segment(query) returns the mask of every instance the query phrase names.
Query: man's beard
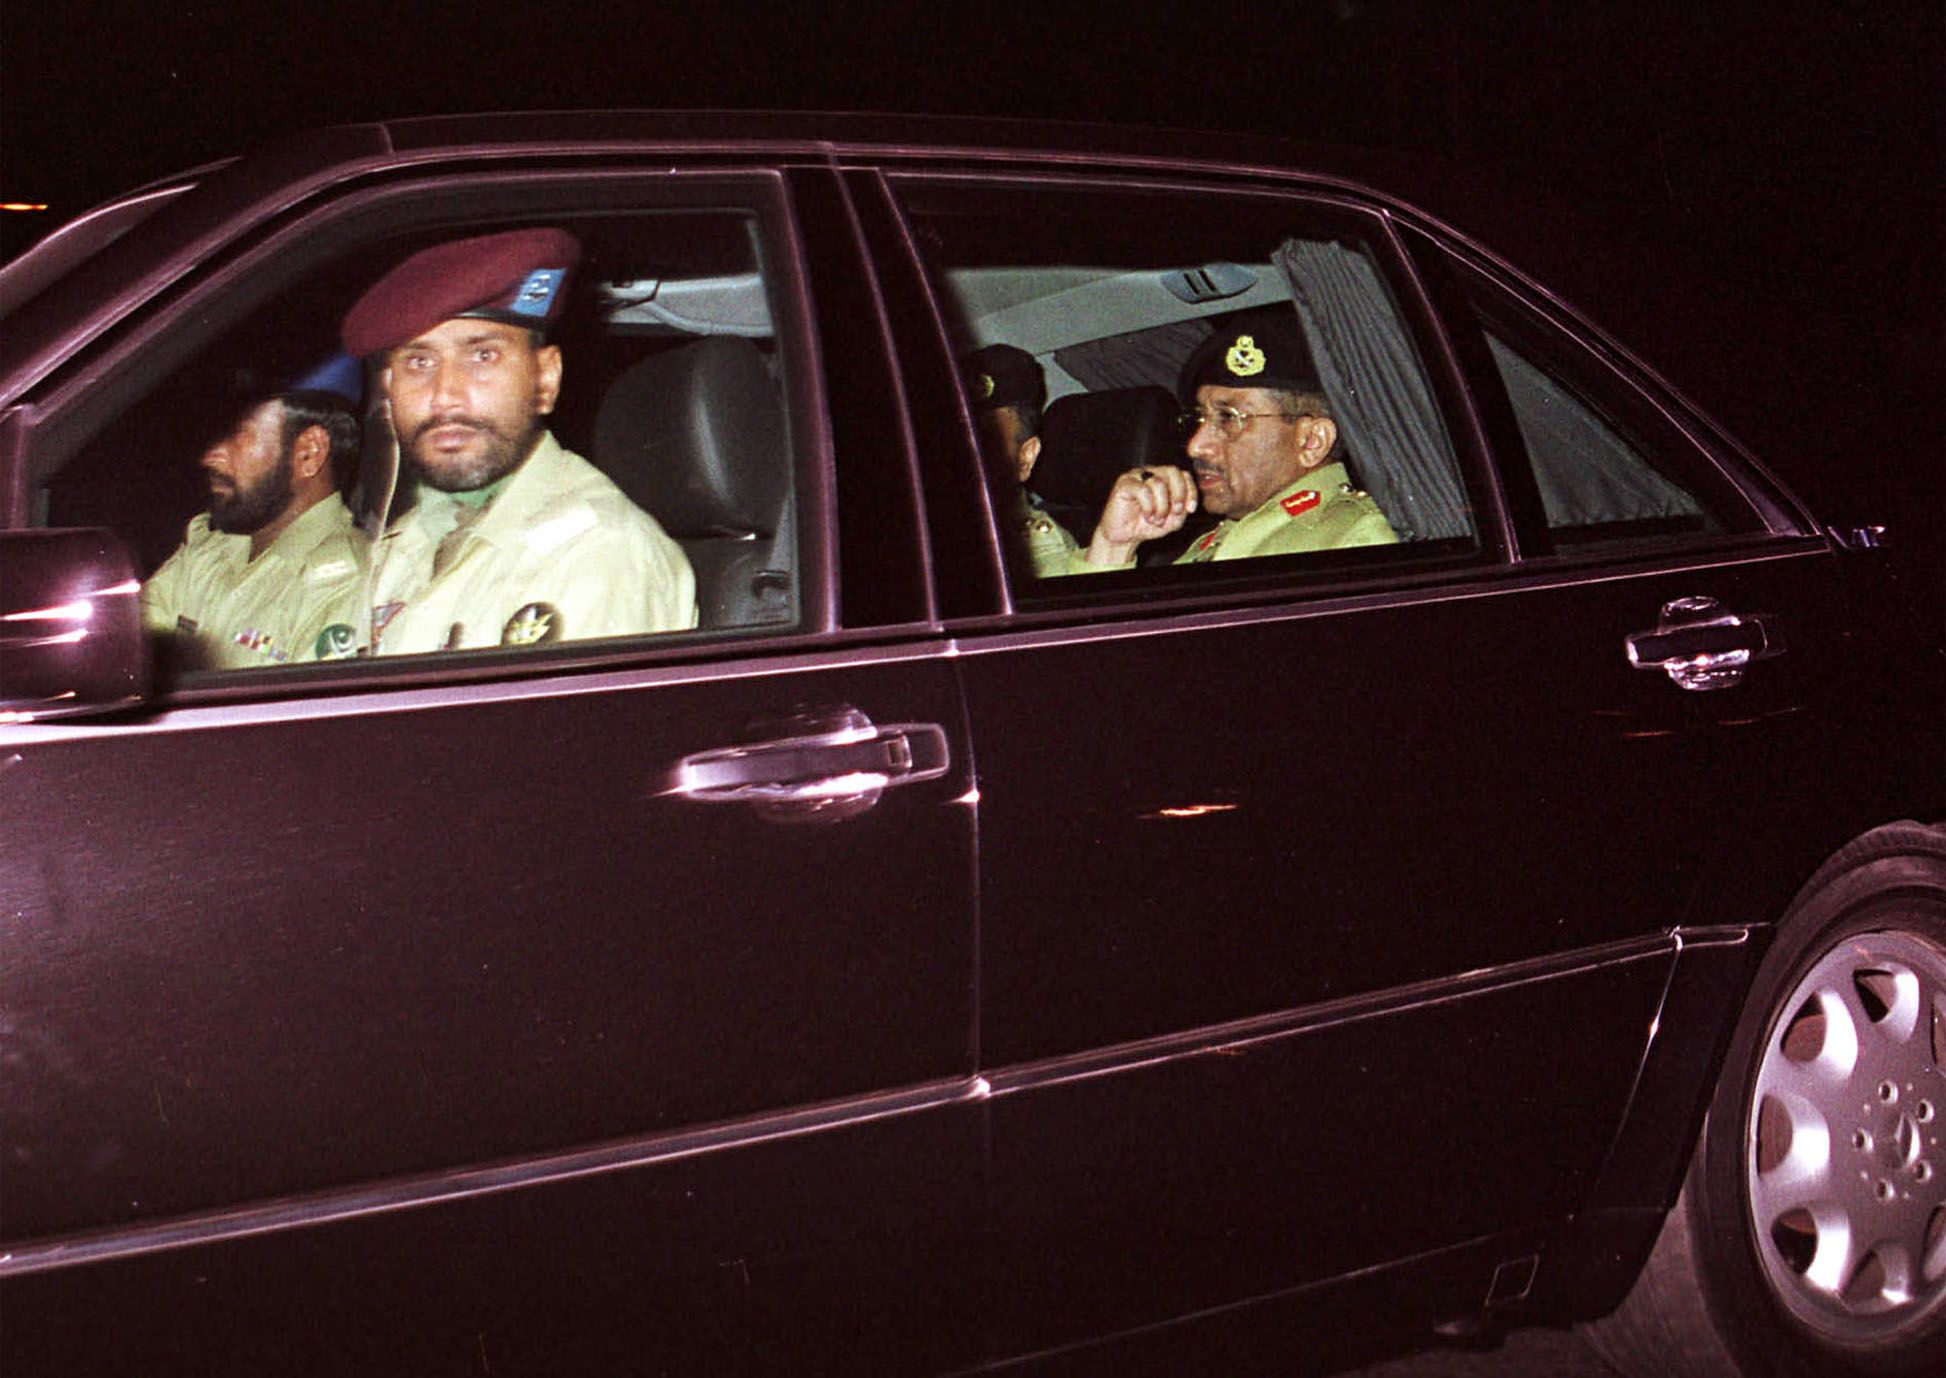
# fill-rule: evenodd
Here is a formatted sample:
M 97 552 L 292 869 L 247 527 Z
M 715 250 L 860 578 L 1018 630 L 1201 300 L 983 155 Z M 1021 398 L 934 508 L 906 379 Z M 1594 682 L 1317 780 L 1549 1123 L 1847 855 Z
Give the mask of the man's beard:
M 211 529 L 231 534 L 246 535 L 256 533 L 285 510 L 292 496 L 292 481 L 290 454 L 286 452 L 275 466 L 264 474 L 253 486 L 231 485 L 227 493 L 212 486 L 209 518 Z
M 490 485 L 517 469 L 532 451 L 540 430 L 538 423 L 531 424 L 518 438 L 509 436 L 488 423 L 469 417 L 428 419 L 416 429 L 407 447 L 420 480 L 430 487 L 443 492 L 473 492 Z M 475 455 L 465 459 L 440 455 L 435 451 L 420 452 L 427 433 L 439 427 L 463 425 L 485 437 L 485 443 Z M 436 470 L 434 463 L 447 466 Z

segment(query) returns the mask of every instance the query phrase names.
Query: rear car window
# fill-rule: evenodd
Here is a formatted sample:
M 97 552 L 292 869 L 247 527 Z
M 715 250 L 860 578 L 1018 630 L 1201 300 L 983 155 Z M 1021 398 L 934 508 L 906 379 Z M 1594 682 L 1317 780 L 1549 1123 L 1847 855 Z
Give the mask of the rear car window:
M 1284 494 L 1294 509 L 1336 498 L 1344 488 L 1380 515 L 1393 537 L 1384 550 L 1298 550 L 1290 540 L 1261 546 L 1284 567 L 1420 561 L 1478 552 L 1475 502 L 1460 469 L 1439 400 L 1392 288 L 1374 224 L 1346 208 L 1216 192 L 910 182 L 898 187 L 944 312 L 950 347 L 966 362 L 967 405 L 978 426 L 988 386 L 972 363 L 996 345 L 1029 354 L 1046 387 L 1037 422 L 1040 454 L 1024 484 L 1010 456 L 995 454 L 991 428 L 979 427 L 1016 586 L 1028 594 L 1073 592 L 1045 551 L 1050 538 L 1085 552 L 1116 477 L 1133 470 L 1193 466 L 1188 451 L 1197 392 L 1183 387 L 1185 365 L 1228 340 L 1250 358 L 1252 321 L 1296 334 L 1315 369 L 1317 407 L 1337 428 L 1329 494 Z M 1200 510 L 1178 531 L 1144 544 L 1135 562 L 1144 572 L 1200 562 L 1213 533 L 1249 512 Z

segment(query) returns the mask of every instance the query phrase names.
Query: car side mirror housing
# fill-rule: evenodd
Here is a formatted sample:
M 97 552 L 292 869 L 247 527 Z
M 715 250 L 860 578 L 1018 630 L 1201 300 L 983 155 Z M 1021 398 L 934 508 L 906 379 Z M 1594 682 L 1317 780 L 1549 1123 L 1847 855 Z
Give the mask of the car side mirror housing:
M 109 711 L 139 703 L 149 691 L 150 662 L 140 609 L 141 583 L 131 554 L 115 534 L 105 529 L 38 529 L 0 531 L 0 724 Z

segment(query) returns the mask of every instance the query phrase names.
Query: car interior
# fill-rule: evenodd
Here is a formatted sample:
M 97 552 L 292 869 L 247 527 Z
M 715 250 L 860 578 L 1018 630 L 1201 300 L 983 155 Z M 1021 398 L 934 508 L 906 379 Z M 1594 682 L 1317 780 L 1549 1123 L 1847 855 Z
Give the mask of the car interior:
M 1032 353 L 1047 379 L 1042 456 L 1029 484 L 1048 512 L 1084 544 L 1115 476 L 1131 468 L 1184 462 L 1176 381 L 1185 358 L 1234 311 L 1284 304 L 1297 313 L 1340 428 L 1352 482 L 1370 493 L 1403 542 L 1375 559 L 1465 556 L 1477 550 L 1473 516 L 1444 419 L 1376 263 L 1352 238 L 1285 238 L 1252 260 L 1090 262 L 1078 254 L 1050 263 L 1047 240 L 993 256 L 958 247 L 935 231 L 921 236 L 941 253 L 934 274 L 956 352 L 1004 342 Z M 585 252 L 556 334 L 567 364 L 560 404 L 548 422 L 565 447 L 588 457 L 681 543 L 698 577 L 700 630 L 789 627 L 798 615 L 793 444 L 755 220 L 745 213 L 686 211 L 573 220 Z M 252 394 L 330 354 L 343 305 L 391 261 L 457 232 L 445 226 L 346 253 L 234 324 L 86 442 L 49 484 L 47 518 L 53 526 L 111 526 L 133 545 L 145 573 L 165 560 L 208 497 L 197 458 Z M 1515 331 L 1489 329 L 1488 336 L 1554 525 L 1594 535 L 1645 528 L 1707 529 L 1707 517 L 1689 493 L 1657 472 L 1612 423 L 1522 346 Z M 348 499 L 365 521 L 391 488 L 392 449 L 383 427 L 368 423 L 362 465 Z M 1143 567 L 1168 564 L 1217 519 L 1200 513 L 1181 531 L 1142 550 Z

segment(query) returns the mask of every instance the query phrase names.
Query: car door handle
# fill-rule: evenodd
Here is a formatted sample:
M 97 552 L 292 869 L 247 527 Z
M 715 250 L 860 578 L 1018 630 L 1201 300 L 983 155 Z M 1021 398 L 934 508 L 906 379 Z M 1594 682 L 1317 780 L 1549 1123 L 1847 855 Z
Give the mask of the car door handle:
M 1656 630 L 1629 634 L 1625 644 L 1629 663 L 1637 669 L 1662 670 L 1682 689 L 1700 691 L 1731 687 L 1740 682 L 1745 667 L 1753 661 L 1780 655 L 1784 649 L 1781 630 L 1774 615 L 1731 614 L 1713 597 L 1688 597 L 1664 603 Z
M 951 759 L 943 727 L 930 723 L 876 724 L 855 709 L 845 709 L 835 714 L 793 720 L 798 730 L 686 755 L 669 772 L 662 792 L 705 803 L 742 803 L 763 806 L 773 816 L 837 813 L 848 815 L 875 802 L 884 789 L 940 778 L 947 772 Z

